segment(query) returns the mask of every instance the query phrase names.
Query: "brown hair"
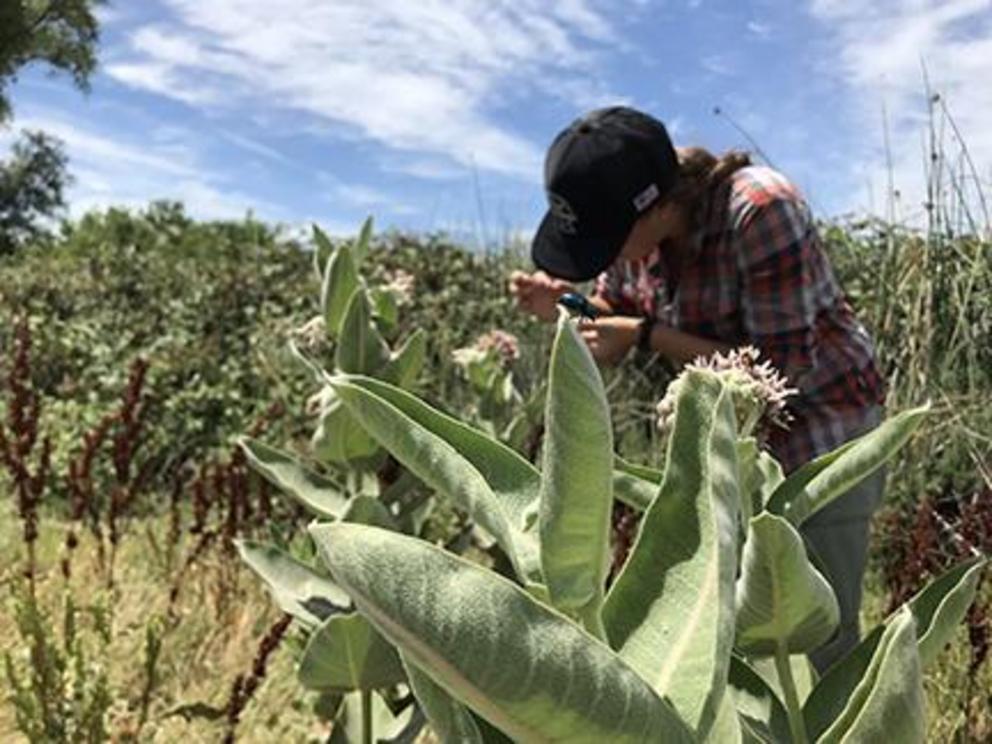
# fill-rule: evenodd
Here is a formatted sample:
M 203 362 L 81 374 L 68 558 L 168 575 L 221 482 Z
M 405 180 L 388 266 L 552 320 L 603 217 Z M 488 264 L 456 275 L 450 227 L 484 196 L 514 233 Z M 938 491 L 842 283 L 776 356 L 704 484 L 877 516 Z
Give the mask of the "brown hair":
M 738 170 L 751 164 L 751 159 L 748 153 L 737 150 L 730 150 L 718 157 L 702 147 L 681 147 L 676 149 L 679 165 L 679 181 L 667 198 L 686 210 L 692 227 L 698 226 L 702 218 L 702 211 L 706 205 L 708 196 L 731 175 Z

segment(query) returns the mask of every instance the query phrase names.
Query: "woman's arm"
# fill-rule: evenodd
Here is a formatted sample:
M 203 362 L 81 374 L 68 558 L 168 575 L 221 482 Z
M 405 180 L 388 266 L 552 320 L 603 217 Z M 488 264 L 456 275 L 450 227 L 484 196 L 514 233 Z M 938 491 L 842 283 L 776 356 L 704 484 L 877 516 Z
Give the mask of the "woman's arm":
M 580 330 L 596 360 L 606 365 L 620 361 L 636 344 L 643 319 L 629 316 L 610 316 L 580 322 Z M 732 347 L 719 342 L 679 331 L 657 322 L 652 329 L 650 337 L 650 348 L 666 357 L 676 364 L 681 365 L 698 357 L 727 351 Z
M 684 332 L 660 323 L 655 323 L 651 331 L 649 343 L 650 349 L 661 354 L 678 365 L 687 363 L 700 356 L 708 356 L 717 352 L 724 353 L 732 349 L 730 345 Z

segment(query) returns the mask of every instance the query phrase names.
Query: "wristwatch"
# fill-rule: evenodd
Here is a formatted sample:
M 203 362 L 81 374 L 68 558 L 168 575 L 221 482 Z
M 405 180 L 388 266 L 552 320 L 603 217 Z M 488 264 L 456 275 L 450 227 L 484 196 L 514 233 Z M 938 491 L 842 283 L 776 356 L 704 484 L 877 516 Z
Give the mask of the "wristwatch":
M 651 352 L 651 335 L 657 321 L 653 318 L 649 317 L 645 317 L 641 321 L 638 327 L 638 333 L 636 343 L 637 349 L 644 352 Z

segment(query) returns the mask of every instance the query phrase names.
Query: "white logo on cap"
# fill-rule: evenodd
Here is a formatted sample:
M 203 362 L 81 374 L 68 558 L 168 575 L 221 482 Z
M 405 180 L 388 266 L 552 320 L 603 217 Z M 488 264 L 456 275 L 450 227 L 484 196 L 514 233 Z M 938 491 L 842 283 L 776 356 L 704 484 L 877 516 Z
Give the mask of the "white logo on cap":
M 641 212 L 658 198 L 659 194 L 659 190 L 656 184 L 653 183 L 633 198 L 634 205 L 638 212 Z
M 577 233 L 579 219 L 569 202 L 565 198 L 558 194 L 553 192 L 548 192 L 551 212 L 556 219 L 559 231 L 565 234 L 572 235 Z

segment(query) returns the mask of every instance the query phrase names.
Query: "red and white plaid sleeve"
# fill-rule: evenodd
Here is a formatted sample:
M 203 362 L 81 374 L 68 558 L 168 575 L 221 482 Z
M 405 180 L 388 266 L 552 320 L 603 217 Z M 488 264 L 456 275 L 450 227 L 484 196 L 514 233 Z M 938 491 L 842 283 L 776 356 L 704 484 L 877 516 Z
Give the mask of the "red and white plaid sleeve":
M 815 235 L 808 208 L 800 199 L 781 197 L 748 203 L 741 214 L 740 247 L 738 258 L 742 283 L 741 306 L 744 330 L 754 344 L 794 385 L 799 386 L 803 375 L 814 366 L 817 279 L 816 270 L 820 257 L 815 244 Z

